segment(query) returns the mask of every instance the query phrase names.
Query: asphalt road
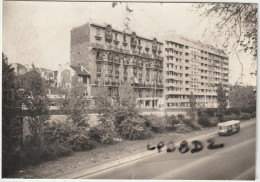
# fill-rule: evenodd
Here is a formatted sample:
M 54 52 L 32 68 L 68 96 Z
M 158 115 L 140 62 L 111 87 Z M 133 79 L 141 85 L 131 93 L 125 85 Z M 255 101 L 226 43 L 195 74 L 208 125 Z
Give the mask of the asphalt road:
M 88 179 L 174 179 L 178 179 L 189 180 L 187 179 L 198 180 L 202 179 L 209 180 L 229 180 L 233 179 L 240 180 L 254 180 L 255 176 L 255 168 L 256 134 L 256 124 L 254 124 L 241 128 L 240 132 L 230 136 L 212 136 L 216 144 L 224 144 L 223 148 L 211 150 L 207 148 L 208 144 L 206 139 L 200 141 L 203 143 L 203 150 L 197 153 L 188 152 L 182 155 L 177 149 L 172 153 L 163 152 L 158 155 L 145 158 L 145 159 L 121 166 L 113 168 L 94 174 L 86 176 L 81 176 L 81 178 Z M 193 147 L 190 143 L 189 146 L 192 150 Z

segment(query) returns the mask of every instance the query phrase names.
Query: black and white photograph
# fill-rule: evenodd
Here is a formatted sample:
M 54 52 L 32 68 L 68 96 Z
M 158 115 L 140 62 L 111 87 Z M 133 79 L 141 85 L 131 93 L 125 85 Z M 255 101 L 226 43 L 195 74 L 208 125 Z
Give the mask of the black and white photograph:
M 258 25 L 258 2 L 229 1 L 200 2 L 188 1 L 31 1 L 2 1 L 2 121 L 1 125 L 2 179 L 44 179 L 53 181 L 59 179 L 138 180 L 256 180 L 257 146 L 257 126 L 256 122 L 257 104 L 257 47 Z

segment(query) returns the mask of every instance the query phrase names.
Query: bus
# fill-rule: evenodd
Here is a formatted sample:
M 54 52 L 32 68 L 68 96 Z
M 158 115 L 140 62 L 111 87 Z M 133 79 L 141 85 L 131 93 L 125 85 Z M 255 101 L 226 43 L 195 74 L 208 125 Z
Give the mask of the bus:
M 217 127 L 218 127 L 218 134 L 220 135 L 224 135 L 229 136 L 235 133 L 238 133 L 240 130 L 240 121 L 238 120 L 230 120 L 232 121 L 222 122 L 224 123 L 219 123 Z

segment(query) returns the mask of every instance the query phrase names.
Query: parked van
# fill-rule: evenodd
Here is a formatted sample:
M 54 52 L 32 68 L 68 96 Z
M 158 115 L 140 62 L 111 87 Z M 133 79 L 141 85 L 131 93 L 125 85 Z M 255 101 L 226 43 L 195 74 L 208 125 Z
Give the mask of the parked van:
M 224 123 L 219 123 L 217 127 L 218 127 L 218 134 L 221 135 L 226 135 L 228 136 L 234 133 L 236 133 L 240 131 L 240 121 L 238 120 L 230 120 L 232 121 L 222 122 Z

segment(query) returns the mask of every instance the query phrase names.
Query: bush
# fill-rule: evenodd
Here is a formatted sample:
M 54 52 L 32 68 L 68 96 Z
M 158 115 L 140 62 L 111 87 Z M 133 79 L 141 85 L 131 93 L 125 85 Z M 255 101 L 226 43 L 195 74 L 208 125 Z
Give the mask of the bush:
M 96 126 L 91 128 L 89 132 L 89 134 L 90 138 L 97 142 L 98 143 L 110 144 L 114 142 L 114 137 L 118 136 L 117 135 L 116 131 L 115 133 L 115 128 L 109 127 L 104 126 L 103 124 L 100 124 Z
M 74 132 L 73 131 L 74 135 L 69 137 L 68 140 L 69 146 L 71 146 L 71 148 L 75 151 L 81 151 L 90 150 L 96 147 L 96 142 L 90 138 L 87 134 L 81 131 L 79 132 Z
M 88 129 L 87 125 L 81 125 L 79 126 L 72 122 L 71 121 L 57 122 L 53 122 L 48 124 L 45 129 L 43 135 L 45 142 L 49 144 L 57 143 L 61 145 L 62 146 L 70 146 L 74 151 L 89 150 L 94 148 L 95 146 L 95 141 L 94 141 L 89 137 L 88 133 Z
M 225 117 L 225 121 L 233 120 L 237 120 L 240 119 L 239 115 L 233 114 L 229 114 L 231 115 L 226 115 Z
M 2 176 L 3 178 L 7 177 L 11 174 L 15 172 L 17 170 L 22 167 L 25 167 L 21 159 L 22 156 L 20 155 L 21 153 L 21 148 L 16 148 L 16 151 L 15 149 L 10 152 L 10 149 L 7 148 L 12 147 L 12 146 L 5 145 L 3 141 L 2 146 Z
M 178 114 L 177 116 L 179 120 L 181 120 L 185 119 L 185 116 L 182 114 Z
M 151 130 L 147 127 L 145 125 L 145 120 L 137 116 L 133 117 L 128 117 L 119 125 L 117 129 L 119 134 L 124 138 L 126 139 L 133 140 L 137 140 L 144 139 L 148 138 L 152 136 L 152 134 Z
M 72 148 L 68 145 L 65 145 L 57 143 L 54 143 L 50 144 L 45 144 L 41 151 L 40 157 L 42 161 L 55 160 L 60 157 L 63 157 L 71 155 L 73 152 Z
M 251 119 L 251 114 L 247 113 L 242 113 L 240 117 L 242 121 L 243 120 L 247 120 Z
M 173 116 L 167 116 L 165 117 L 166 121 L 166 128 L 168 131 L 172 131 L 176 130 L 176 127 L 175 126 L 180 123 L 180 120 L 177 119 L 176 116 L 172 115 Z
M 150 115 L 146 116 L 143 116 L 143 117 L 145 121 L 146 126 L 150 128 L 154 133 L 162 133 L 165 129 L 166 125 L 166 121 L 164 117 L 162 117 L 155 115 Z
M 210 127 L 211 125 L 210 121 L 209 120 L 210 118 L 205 114 L 203 115 L 201 115 L 198 119 L 198 123 L 202 126 L 206 127 Z
M 252 113 L 256 112 L 256 107 L 254 106 L 249 106 L 251 107 L 243 108 L 242 107 L 241 111 L 247 113 Z
M 196 122 L 189 120 L 191 119 L 184 119 L 183 122 L 185 125 L 193 130 L 199 130 L 202 128 L 200 126 L 195 123 Z
M 209 117 L 214 117 L 215 113 L 217 113 L 217 108 L 207 108 L 205 112 Z
M 252 118 L 256 118 L 256 112 L 252 113 L 250 113 L 250 117 Z
M 219 122 L 218 118 L 216 117 L 211 117 L 213 118 L 209 118 L 210 125 L 213 126 L 217 126 Z
M 177 124 L 176 127 L 176 132 L 179 133 L 187 133 L 193 130 L 189 127 L 188 127 L 184 124 Z
M 238 115 L 240 114 L 240 111 L 238 109 L 234 108 L 228 108 L 225 113 L 225 115 L 229 115 L 233 114 Z

